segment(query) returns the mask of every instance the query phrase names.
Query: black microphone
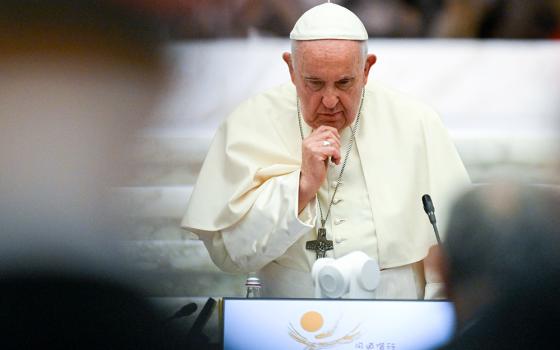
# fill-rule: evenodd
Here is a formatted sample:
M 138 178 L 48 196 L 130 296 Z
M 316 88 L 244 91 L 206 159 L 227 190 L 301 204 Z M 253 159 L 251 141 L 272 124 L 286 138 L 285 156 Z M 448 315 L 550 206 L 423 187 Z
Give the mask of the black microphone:
M 185 305 L 179 309 L 176 313 L 165 320 L 164 323 L 166 323 L 176 319 L 188 316 L 192 314 L 197 310 L 197 307 L 196 303 L 190 303 Z
M 428 216 L 429 220 L 433 227 L 436 238 L 437 241 L 440 246 L 441 242 L 438 231 L 436 221 L 435 211 L 430 195 L 426 194 L 422 195 L 422 199 L 424 210 Z
M 202 332 L 202 330 L 206 324 L 208 322 L 217 303 L 215 299 L 209 297 L 193 324 L 187 335 L 188 343 L 191 345 L 203 345 L 208 343 L 209 341 L 208 337 Z

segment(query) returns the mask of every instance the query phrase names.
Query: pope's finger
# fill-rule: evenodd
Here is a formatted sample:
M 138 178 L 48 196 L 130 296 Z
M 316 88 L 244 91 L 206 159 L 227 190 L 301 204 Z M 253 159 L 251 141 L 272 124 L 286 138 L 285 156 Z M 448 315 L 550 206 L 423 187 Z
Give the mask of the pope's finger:
M 334 130 L 328 129 L 329 130 L 325 130 L 318 134 L 321 136 L 327 138 L 331 138 L 336 140 L 340 140 L 340 136 L 337 130 L 335 128 Z
M 337 149 L 340 149 L 340 143 L 338 140 L 330 138 L 326 138 L 328 139 L 323 139 L 317 140 L 318 145 L 324 147 L 333 147 Z
M 310 136 L 321 137 L 330 137 L 334 139 L 339 139 L 340 135 L 337 129 L 332 127 L 324 126 L 322 126 L 315 130 L 314 130 Z
M 328 135 L 324 138 L 327 142 L 328 140 L 332 145 L 336 145 L 339 149 L 341 144 L 341 143 L 339 138 L 333 137 L 332 135 Z
M 325 125 L 321 125 L 322 126 L 318 126 L 320 127 L 316 129 L 316 131 L 321 132 L 328 131 L 333 132 L 338 135 L 338 130 L 336 128 L 329 126 Z
M 331 156 L 331 161 L 336 164 L 340 164 L 341 159 L 341 155 L 339 150 L 337 149 L 336 148 Z
M 340 157 L 340 152 L 338 148 L 333 146 L 330 146 L 326 147 L 322 147 L 322 148 L 321 152 L 322 156 L 321 158 L 326 159 L 331 158 L 333 162 L 337 165 L 340 160 L 341 156 Z
M 334 164 L 339 165 L 341 161 L 341 158 L 339 157 L 333 157 L 335 156 L 331 157 L 331 160 Z

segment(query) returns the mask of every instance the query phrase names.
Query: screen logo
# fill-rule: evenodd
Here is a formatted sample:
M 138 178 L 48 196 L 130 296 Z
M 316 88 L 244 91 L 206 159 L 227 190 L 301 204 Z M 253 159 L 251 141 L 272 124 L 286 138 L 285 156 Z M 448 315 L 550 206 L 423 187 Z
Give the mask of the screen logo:
M 360 335 L 360 323 L 352 327 L 347 327 L 345 321 L 341 327 L 342 315 L 335 319 L 327 319 L 318 311 L 311 310 L 302 314 L 299 320 L 299 327 L 294 327 L 293 323 L 289 322 L 289 334 L 291 338 L 305 346 L 305 349 L 318 349 L 327 348 L 342 344 L 348 344 L 354 342 Z

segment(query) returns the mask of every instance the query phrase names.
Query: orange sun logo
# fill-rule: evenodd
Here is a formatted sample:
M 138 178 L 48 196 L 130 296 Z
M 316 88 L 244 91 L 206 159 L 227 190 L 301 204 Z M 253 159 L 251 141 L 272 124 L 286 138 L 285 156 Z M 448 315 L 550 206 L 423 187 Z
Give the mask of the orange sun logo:
M 312 349 L 327 348 L 342 344 L 347 344 L 352 342 L 360 336 L 359 323 L 352 329 L 340 335 L 336 336 L 337 329 L 342 318 L 342 314 L 334 324 L 332 320 L 326 325 L 322 314 L 316 311 L 311 310 L 304 313 L 300 318 L 300 328 L 309 334 L 301 334 L 290 322 L 289 327 L 289 335 L 296 341 L 306 346 L 305 349 Z
M 302 315 L 302 316 L 300 320 L 301 328 L 308 332 L 313 332 L 317 331 L 322 328 L 322 327 L 324 323 L 323 318 L 321 314 L 315 311 L 309 311 Z

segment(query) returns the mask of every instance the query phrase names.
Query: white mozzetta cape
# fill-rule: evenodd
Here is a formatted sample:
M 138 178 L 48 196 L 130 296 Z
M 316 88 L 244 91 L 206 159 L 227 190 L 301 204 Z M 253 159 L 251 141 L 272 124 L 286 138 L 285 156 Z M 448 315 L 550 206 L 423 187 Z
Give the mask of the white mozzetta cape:
M 380 268 L 384 269 L 418 262 L 425 257 L 430 246 L 435 244 L 435 237 L 422 205 L 421 198 L 423 194 L 431 194 L 439 220 L 444 217 L 450 201 L 469 181 L 466 171 L 437 114 L 426 105 L 371 81 L 366 88 L 362 116 L 356 139 L 376 230 Z M 239 106 L 219 128 L 211 146 L 192 194 L 182 226 L 198 234 L 221 231 L 235 225 L 249 212 L 262 190 L 262 184 L 272 178 L 292 173 L 301 167 L 301 140 L 297 117 L 295 87 L 290 83 L 251 98 Z M 305 135 L 309 134 L 309 128 L 305 126 Z

